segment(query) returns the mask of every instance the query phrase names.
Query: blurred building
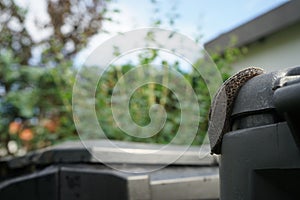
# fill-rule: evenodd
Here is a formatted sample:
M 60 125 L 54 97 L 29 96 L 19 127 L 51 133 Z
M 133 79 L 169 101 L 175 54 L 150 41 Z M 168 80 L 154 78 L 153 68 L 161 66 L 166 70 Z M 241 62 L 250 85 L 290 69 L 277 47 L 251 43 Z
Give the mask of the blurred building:
M 300 1 L 290 1 L 264 14 L 259 16 L 254 19 L 231 30 L 206 43 L 205 47 L 208 52 L 212 53 L 216 51 L 222 53 L 228 46 L 232 38 L 236 38 L 235 47 L 245 47 L 249 50 L 247 54 L 233 65 L 234 72 L 249 66 L 255 66 L 264 68 L 267 71 L 272 71 L 297 65 L 300 65 Z

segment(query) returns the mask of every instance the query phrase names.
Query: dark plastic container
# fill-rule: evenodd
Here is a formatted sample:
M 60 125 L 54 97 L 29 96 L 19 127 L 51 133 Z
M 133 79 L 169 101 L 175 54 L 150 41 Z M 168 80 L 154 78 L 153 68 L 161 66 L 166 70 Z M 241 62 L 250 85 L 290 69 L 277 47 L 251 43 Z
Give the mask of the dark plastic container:
M 222 147 L 220 159 L 220 196 L 222 200 L 236 200 L 234 199 L 252 200 L 273 199 L 271 200 L 292 199 L 300 199 L 300 192 L 299 188 L 300 182 L 300 97 L 300 67 L 295 67 L 286 70 L 264 74 L 255 77 L 248 81 L 241 89 L 235 103 L 232 115 L 232 131 L 225 134 L 222 141 Z
M 175 146 L 167 151 L 162 150 L 150 155 L 143 155 L 141 152 L 161 149 L 162 145 L 141 144 L 125 142 L 114 142 L 114 144 L 125 150 L 127 149 L 134 150 L 132 155 L 128 156 L 124 156 L 121 152 L 117 152 L 108 145 L 108 141 L 85 141 L 86 148 L 79 142 L 70 142 L 28 154 L 25 157 L 5 159 L 0 162 L 0 200 L 24 199 L 37 200 L 96 200 L 103 199 L 107 200 L 146 199 L 219 199 L 219 182 L 218 165 L 216 157 L 209 155 L 199 159 L 199 147 L 192 147 L 181 157 L 172 164 L 158 170 L 152 172 L 138 173 L 127 173 L 123 171 L 132 171 L 150 168 L 157 165 L 164 165 L 163 161 L 165 156 L 169 157 L 176 156 L 183 150 L 180 146 Z M 90 152 L 95 155 L 104 155 L 102 162 L 91 156 Z M 103 164 L 103 162 L 113 167 L 124 170 L 116 170 Z

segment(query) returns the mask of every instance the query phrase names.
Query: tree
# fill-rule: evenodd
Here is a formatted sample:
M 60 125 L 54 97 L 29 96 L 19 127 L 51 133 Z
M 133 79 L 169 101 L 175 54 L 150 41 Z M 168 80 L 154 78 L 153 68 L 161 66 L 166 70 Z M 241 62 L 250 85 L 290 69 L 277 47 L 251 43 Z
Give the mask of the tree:
M 26 150 L 43 147 L 52 143 L 58 139 L 76 137 L 76 132 L 72 121 L 71 104 L 71 92 L 76 70 L 73 67 L 73 59 L 87 44 L 91 37 L 102 31 L 102 22 L 110 19 L 105 17 L 109 11 L 108 8 L 109 1 L 95 0 L 86 1 L 78 0 L 45 0 L 45 14 L 49 20 L 42 20 L 37 17 L 34 20 L 34 26 L 37 31 L 47 31 L 47 37 L 37 40 L 30 34 L 29 27 L 25 23 L 28 17 L 28 8 L 19 6 L 14 0 L 5 0 L 0 2 L 0 104 L 0 111 L 1 115 L 0 128 L 1 135 L 0 146 L 5 147 L 8 153 L 12 153 L 8 147 L 9 141 L 16 141 L 20 147 L 24 146 Z M 33 55 L 34 50 L 38 50 L 39 55 Z
M 73 67 L 75 57 L 88 43 L 89 39 L 103 30 L 102 25 L 103 21 L 113 19 L 106 17 L 110 12 L 120 12 L 114 9 L 109 10 L 109 0 L 102 1 L 98 0 L 44 0 L 46 6 L 44 10 L 48 20 L 34 19 L 34 26 L 37 31 L 46 31 L 48 36 L 37 39 L 32 36 L 25 22 L 28 16 L 28 9 L 20 6 L 12 0 L 2 0 L 0 4 L 0 126 L 0 150 L 5 148 L 8 154 L 19 154 L 26 151 L 43 147 L 69 139 L 79 139 L 73 122 L 71 102 L 72 98 L 72 90 L 77 69 Z M 121 76 L 137 65 L 150 65 L 159 57 L 157 51 L 151 50 L 138 55 L 138 64 L 124 63 L 120 66 L 113 66 L 102 78 L 100 82 L 102 90 L 97 89 L 97 96 L 96 108 L 99 122 L 105 130 L 108 138 L 112 139 L 147 142 L 167 143 L 172 140 L 180 124 L 180 106 L 176 97 L 171 91 L 161 85 L 149 84 L 138 89 L 134 94 L 130 102 L 130 111 L 133 121 L 140 125 L 145 125 L 149 123 L 148 110 L 154 102 L 164 107 L 168 114 L 166 123 L 161 132 L 154 137 L 146 139 L 130 137 L 122 132 L 115 122 L 112 115 L 110 98 L 114 87 Z M 201 111 L 199 130 L 194 144 L 201 144 L 202 140 L 207 128 L 207 115 L 211 100 L 203 78 L 194 70 L 187 72 L 181 70 L 178 62 L 163 59 L 160 64 L 164 67 L 172 67 L 182 74 L 191 84 L 197 95 Z M 231 48 L 222 55 L 212 55 L 225 80 L 228 76 L 231 62 L 237 59 L 241 53 L 239 49 Z M 172 9 L 168 22 L 172 27 L 178 16 Z M 91 67 L 84 75 L 83 79 L 88 82 L 90 77 L 94 73 Z M 18 143 L 19 152 L 9 148 L 11 142 Z M 153 25 L 159 26 L 162 22 L 159 17 L 154 19 Z M 159 3 L 154 3 L 157 9 L 159 8 Z M 87 121 L 86 129 L 90 128 Z

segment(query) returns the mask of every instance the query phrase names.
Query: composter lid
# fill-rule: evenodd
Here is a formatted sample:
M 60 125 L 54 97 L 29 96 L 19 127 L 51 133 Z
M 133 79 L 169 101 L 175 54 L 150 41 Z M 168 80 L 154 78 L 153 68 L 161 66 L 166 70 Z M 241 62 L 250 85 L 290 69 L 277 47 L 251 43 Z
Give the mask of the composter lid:
M 285 74 L 282 72 L 271 72 L 273 73 L 268 73 L 257 76 L 251 79 L 241 88 L 237 97 L 236 97 L 232 113 L 232 117 L 237 117 L 241 115 L 247 115 L 253 113 L 259 112 L 263 112 L 267 110 L 274 109 L 273 96 L 273 91 L 272 87 L 274 82 L 281 76 Z
M 255 77 L 251 79 L 241 88 L 237 97 L 236 97 L 231 116 L 232 118 L 232 130 L 242 129 L 247 128 L 265 125 L 276 123 L 280 121 L 284 120 L 276 110 L 273 96 L 275 90 L 283 85 L 294 77 L 300 74 L 300 67 L 294 67 L 274 72 L 266 73 Z
M 12 169 L 24 167 L 30 165 L 48 165 L 62 163 L 87 163 L 134 164 L 153 165 L 166 164 L 163 158 L 168 158 L 172 157 L 176 158 L 176 156 L 181 155 L 173 164 L 180 165 L 206 165 L 204 166 L 212 165 L 216 165 L 217 161 L 215 156 L 208 155 L 204 151 L 200 152 L 200 147 L 190 147 L 187 151 L 182 154 L 185 146 L 175 145 L 171 145 L 168 150 L 163 149 L 164 145 L 160 144 L 151 144 L 117 141 L 98 140 L 94 141 L 84 141 L 85 146 L 79 141 L 65 142 L 65 143 L 29 153 L 22 157 L 0 159 L 0 170 L 3 165 L 7 166 Z M 202 148 L 208 152 L 209 146 L 204 144 Z M 102 154 L 102 161 L 98 160 L 96 156 Z M 132 152 L 131 154 L 125 153 L 129 151 Z M 149 152 L 154 152 L 146 154 L 143 152 Z M 113 148 L 111 144 L 114 144 L 115 148 Z M 202 160 L 198 158 L 202 156 Z

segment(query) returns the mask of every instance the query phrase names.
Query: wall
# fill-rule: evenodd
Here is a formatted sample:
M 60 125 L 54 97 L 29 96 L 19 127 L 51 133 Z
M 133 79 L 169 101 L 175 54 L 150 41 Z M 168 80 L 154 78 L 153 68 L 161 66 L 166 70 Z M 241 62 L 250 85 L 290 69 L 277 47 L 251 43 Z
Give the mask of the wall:
M 300 65 L 300 23 L 290 26 L 285 29 L 271 35 L 262 40 L 255 42 L 248 46 L 248 53 L 240 60 L 233 64 L 234 71 L 238 71 L 243 68 L 250 66 L 255 66 L 263 68 L 268 72 L 293 66 Z

